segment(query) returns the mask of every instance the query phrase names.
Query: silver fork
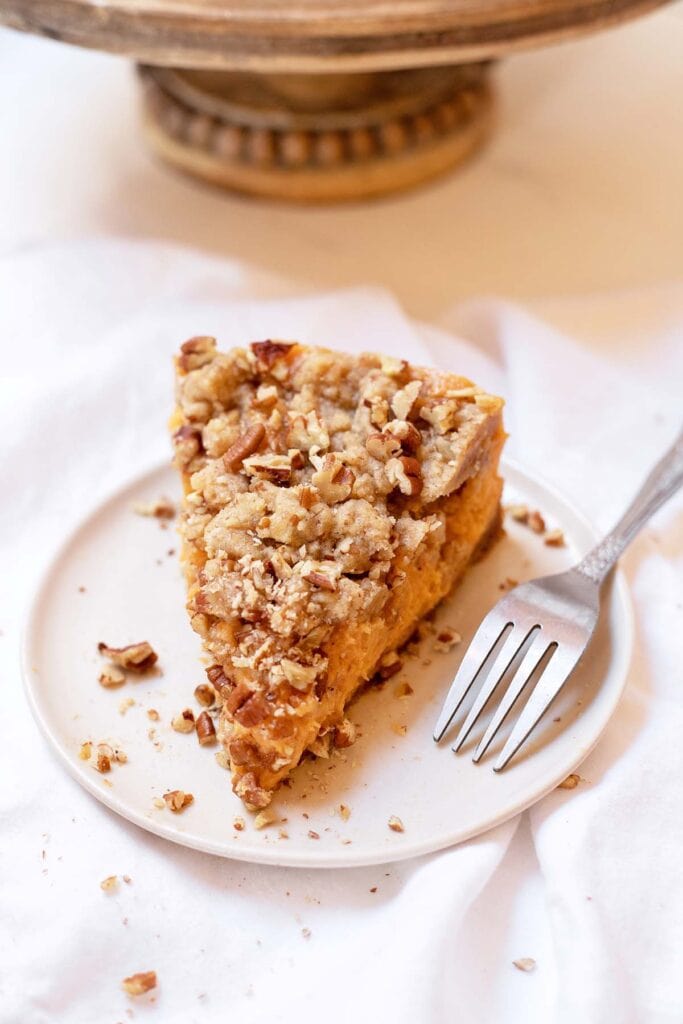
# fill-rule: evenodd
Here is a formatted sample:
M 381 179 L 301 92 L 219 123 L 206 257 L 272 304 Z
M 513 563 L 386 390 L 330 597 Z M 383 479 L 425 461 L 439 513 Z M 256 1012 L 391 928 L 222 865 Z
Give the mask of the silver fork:
M 440 742 L 474 683 L 484 680 L 452 748 L 458 752 L 491 698 L 505 676 L 511 680 L 473 755 L 473 762 L 480 761 L 528 683 L 535 676 L 535 685 L 494 766 L 494 772 L 502 771 L 524 743 L 565 683 L 586 649 L 598 622 L 601 585 L 625 548 L 653 514 L 683 483 L 683 430 L 672 446 L 654 468 L 626 512 L 611 532 L 573 568 L 562 573 L 527 582 L 509 591 L 485 617 L 468 648 L 448 694 L 434 731 L 434 741 Z

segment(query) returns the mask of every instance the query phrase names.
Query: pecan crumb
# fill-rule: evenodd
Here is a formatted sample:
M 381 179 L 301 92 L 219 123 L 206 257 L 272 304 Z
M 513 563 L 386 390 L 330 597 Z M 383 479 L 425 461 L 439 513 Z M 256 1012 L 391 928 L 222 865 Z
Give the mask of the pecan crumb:
M 433 645 L 433 649 L 438 652 L 445 653 L 449 652 L 454 647 L 461 643 L 462 637 L 457 631 L 450 628 L 445 628 L 438 633 Z
M 578 774 L 572 773 L 558 785 L 557 789 L 563 789 L 572 790 L 576 788 L 581 780 L 580 776 Z
M 534 970 L 536 966 L 536 962 L 533 958 L 525 957 L 513 961 L 513 965 L 519 970 L 525 972 L 529 972 Z
M 565 547 L 566 545 L 564 534 L 561 529 L 555 529 L 547 532 L 544 538 L 544 542 L 546 546 L 555 547 Z
M 107 755 L 103 753 L 99 753 L 97 757 L 95 766 L 97 771 L 102 774 L 107 773 L 111 771 L 111 758 Z
M 245 828 L 245 822 L 243 818 L 238 816 L 234 818 L 233 824 L 233 828 L 237 831 L 243 831 Z
M 92 743 L 89 741 L 85 741 L 81 746 L 79 750 L 79 758 L 85 761 L 89 760 L 92 754 Z
M 100 884 L 101 889 L 107 892 L 113 891 L 117 887 L 118 879 L 116 875 L 111 875 L 102 880 Z
M 174 505 L 167 497 L 161 497 L 155 501 L 148 503 L 139 503 L 135 505 L 134 510 L 137 514 L 142 516 L 168 520 L 174 518 L 176 514 L 176 510 Z
M 128 995 L 135 996 L 141 995 L 157 987 L 157 978 L 155 970 L 137 973 L 123 979 L 122 986 Z
M 514 521 L 526 524 L 529 514 L 529 510 L 527 506 L 523 504 L 512 504 L 505 509 L 507 513 Z
M 339 804 L 338 811 L 342 820 L 346 821 L 350 818 L 351 812 L 350 808 L 344 804 Z
M 260 342 L 252 342 L 250 347 L 256 359 L 258 367 L 261 371 L 266 371 L 271 369 L 277 361 L 287 356 L 291 349 L 294 348 L 295 344 L 268 339 Z
M 155 797 L 152 802 L 155 808 L 162 810 L 165 809 L 166 805 L 165 800 L 159 797 Z
M 412 695 L 415 692 L 408 682 L 404 682 L 398 686 L 395 692 L 396 699 L 404 699 Z
M 119 705 L 118 710 L 120 715 L 125 715 L 130 707 L 135 706 L 135 700 L 129 697 L 122 700 Z
M 533 532 L 540 534 L 544 532 L 546 528 L 544 519 L 543 518 L 539 511 L 535 510 L 530 512 L 527 518 L 526 523 Z
M 141 673 L 145 672 L 157 662 L 158 656 L 149 643 L 145 641 L 133 644 L 120 648 L 111 647 L 103 642 L 98 643 L 98 650 L 100 654 L 109 658 L 115 665 L 125 670 Z
M 108 688 L 117 687 L 125 682 L 125 675 L 123 671 L 114 665 L 109 665 L 104 668 L 99 677 L 99 682 L 103 687 Z
M 272 824 L 277 820 L 277 816 L 272 808 L 266 808 L 257 814 L 254 819 L 254 825 L 257 830 L 260 830 Z
M 164 794 L 163 799 L 167 807 L 174 813 L 180 813 L 194 802 L 194 796 L 190 793 L 186 793 L 181 790 L 174 790 Z
M 318 840 L 321 838 L 320 837 L 319 833 L 313 830 L 308 830 L 308 834 L 307 832 L 309 838 L 314 840 Z
M 402 833 L 405 831 L 404 826 L 400 818 L 392 814 L 388 821 L 388 826 L 391 830 L 395 832 Z
M 147 716 L 150 720 L 155 721 L 159 721 L 160 717 L 159 713 L 155 708 L 151 708 L 147 710 Z
M 181 733 L 189 733 L 195 730 L 195 720 L 193 711 L 189 708 L 185 708 L 182 712 L 173 718 L 171 724 L 174 731 Z

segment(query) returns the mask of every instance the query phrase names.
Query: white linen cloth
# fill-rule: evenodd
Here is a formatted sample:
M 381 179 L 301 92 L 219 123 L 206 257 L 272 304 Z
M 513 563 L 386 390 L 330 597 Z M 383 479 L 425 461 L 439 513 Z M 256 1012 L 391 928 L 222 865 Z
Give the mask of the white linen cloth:
M 311 1024 L 387 1019 L 397 1024 L 679 1024 L 683 1019 L 683 795 L 683 494 L 663 508 L 622 559 L 636 605 L 636 652 L 625 697 L 595 751 L 584 761 L 577 790 L 555 792 L 519 818 L 459 847 L 395 865 L 319 872 L 248 865 L 196 853 L 139 830 L 98 804 L 62 771 L 35 728 L 20 688 L 18 638 L 28 602 L 50 552 L 90 508 L 124 481 L 169 455 L 164 425 L 171 405 L 171 355 L 185 336 L 214 333 L 224 346 L 271 335 L 351 349 L 383 349 L 412 359 L 446 364 L 507 396 L 508 452 L 561 487 L 603 529 L 609 528 L 680 425 L 683 406 L 683 290 L 674 286 L 633 297 L 615 296 L 547 308 L 551 318 L 575 325 L 578 341 L 497 300 L 471 303 L 452 313 L 446 324 L 458 337 L 410 323 L 389 295 L 364 289 L 311 297 L 290 297 L 288 283 L 167 246 L 95 241 L 24 252 L 0 262 L 1 391 L 0 620 L 0 1024 L 113 1024 L 130 1019 L 182 1024 L 224 1021 Z M 147 968 L 158 971 L 156 998 L 131 1001 L 119 988 L 122 977 Z M 114 895 L 104 895 L 98 882 L 113 872 L 134 879 Z M 536 959 L 535 971 L 522 974 L 511 963 L 522 956 Z

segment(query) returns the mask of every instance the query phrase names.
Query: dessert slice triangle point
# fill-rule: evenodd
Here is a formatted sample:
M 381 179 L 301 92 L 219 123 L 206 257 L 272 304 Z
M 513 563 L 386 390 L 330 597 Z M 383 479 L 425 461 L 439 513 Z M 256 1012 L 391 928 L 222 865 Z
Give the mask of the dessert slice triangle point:
M 350 700 L 378 672 L 386 677 L 397 663 L 396 650 L 410 638 L 420 620 L 448 594 L 467 567 L 499 532 L 501 481 L 497 468 L 503 443 L 502 400 L 486 393 L 461 376 L 378 355 L 353 356 L 287 342 L 265 341 L 222 353 L 212 337 L 195 337 L 183 344 L 177 361 L 177 406 L 171 422 L 176 463 L 185 486 L 180 528 L 190 619 L 212 663 L 207 671 L 220 705 L 218 734 L 230 760 L 234 790 L 249 808 L 262 808 L 306 752 L 350 745 L 354 728 L 344 714 Z

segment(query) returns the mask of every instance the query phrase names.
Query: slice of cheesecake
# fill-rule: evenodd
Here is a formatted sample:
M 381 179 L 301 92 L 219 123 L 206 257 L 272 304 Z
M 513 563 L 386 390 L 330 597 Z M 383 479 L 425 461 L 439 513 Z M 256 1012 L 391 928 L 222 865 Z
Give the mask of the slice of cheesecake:
M 379 355 L 352 356 L 290 343 L 265 341 L 221 354 L 213 338 L 197 336 L 184 344 L 177 360 L 177 407 L 170 425 L 185 494 L 180 527 L 190 618 L 213 664 L 206 672 L 221 701 L 218 734 L 229 756 L 234 790 L 250 808 L 261 808 L 307 750 L 352 743 L 353 729 L 343 713 L 356 692 L 377 672 L 389 674 L 395 650 L 408 640 L 420 619 L 445 597 L 470 563 L 499 530 L 501 487 L 498 464 L 504 438 L 501 399 L 484 393 L 465 378 Z

